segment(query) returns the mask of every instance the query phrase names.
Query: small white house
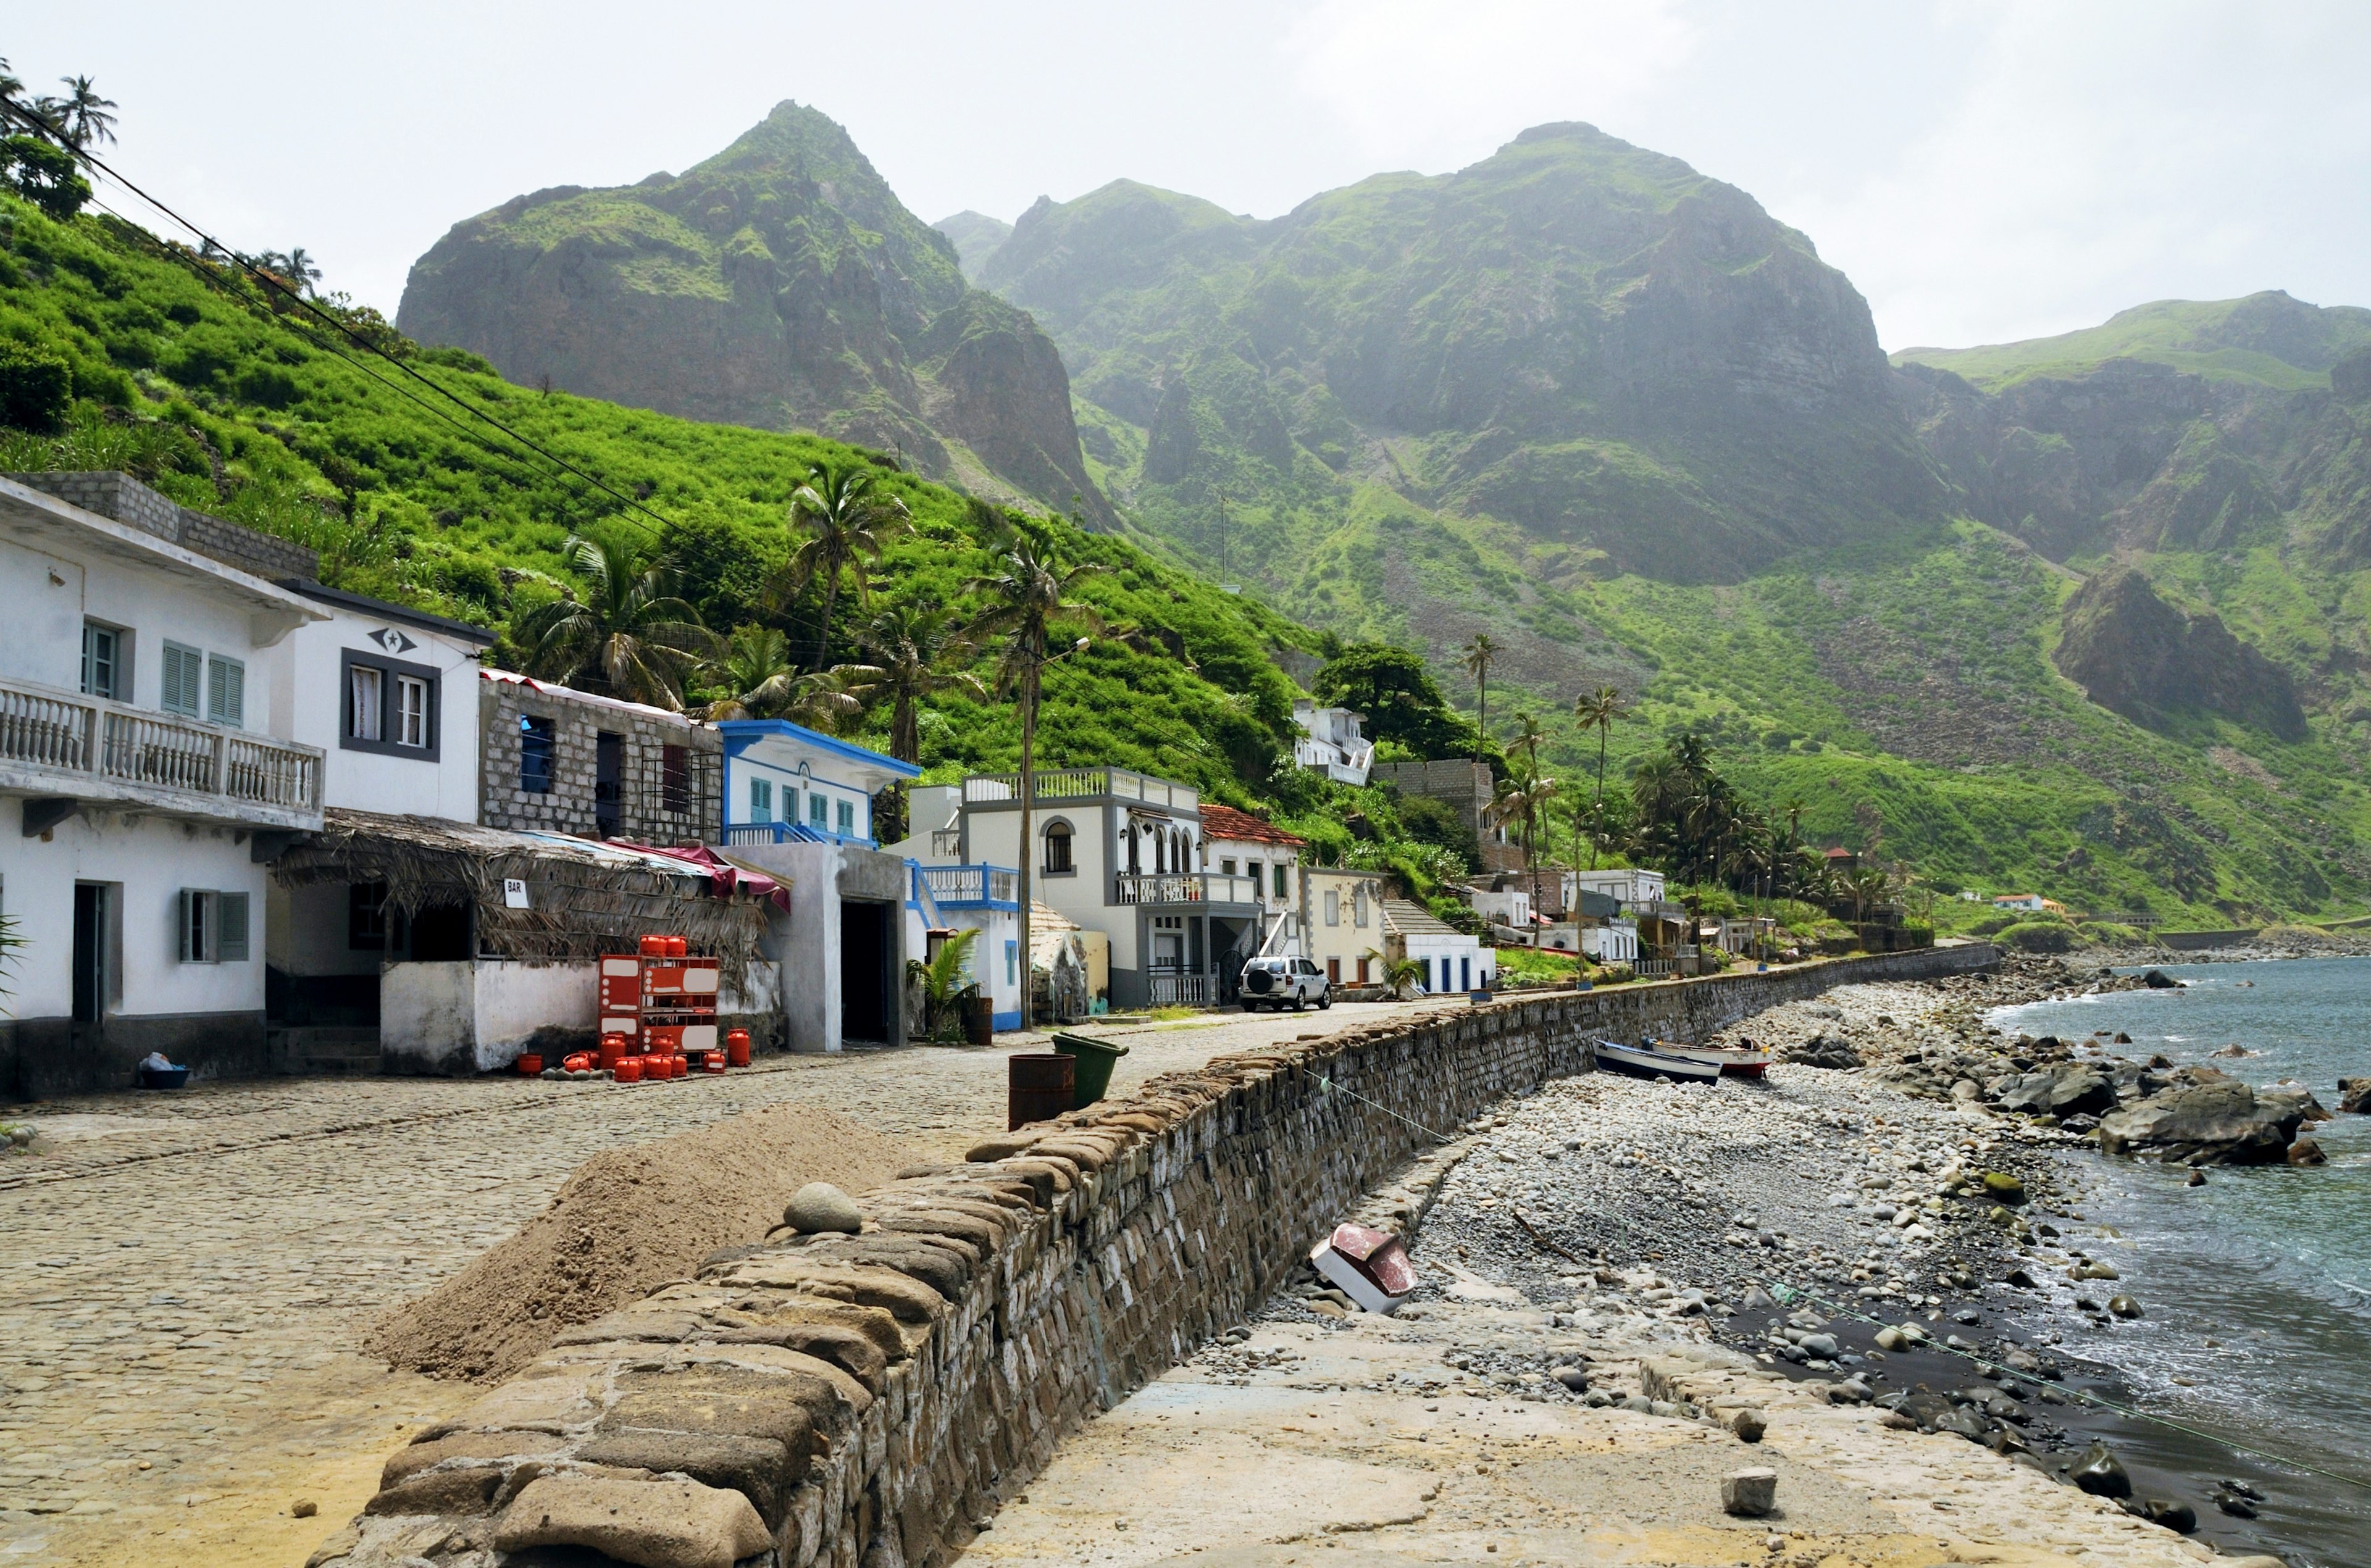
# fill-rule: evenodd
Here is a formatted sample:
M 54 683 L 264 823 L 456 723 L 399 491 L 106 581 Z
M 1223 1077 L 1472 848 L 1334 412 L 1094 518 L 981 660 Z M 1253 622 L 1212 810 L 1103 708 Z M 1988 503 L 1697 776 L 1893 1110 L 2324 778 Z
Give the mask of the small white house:
M 1534 913 L 1530 893 L 1522 888 L 1509 886 L 1498 890 L 1478 889 L 1470 894 L 1469 903 L 1475 911 L 1497 925 L 1527 931 L 1532 925 Z
M 0 905 L 24 940 L 8 975 L 7 1016 L 0 1019 L 0 1096 L 29 1098 L 130 1084 L 135 1064 L 154 1050 L 206 1076 L 248 1076 L 265 1070 L 264 870 L 256 840 L 320 826 L 326 755 L 278 695 L 293 634 L 330 617 L 326 608 L 272 580 L 310 571 L 306 552 L 200 517 L 120 474 L 44 474 L 0 480 Z
M 1603 870 L 1563 871 L 1565 908 L 1579 907 L 1581 893 L 1591 893 L 1613 899 L 1625 912 L 1656 909 L 1665 902 L 1667 881 L 1664 873 L 1637 868 L 1619 868 Z
M 1018 1029 L 1024 975 L 1019 944 L 1018 871 L 1013 868 L 981 865 L 925 865 L 908 859 L 908 951 L 919 958 L 930 953 L 932 934 L 977 930 L 963 974 L 990 1000 L 992 1027 L 999 1032 Z M 1033 929 L 1033 943 L 1044 934 Z
M 1388 936 L 1385 951 L 1388 957 L 1414 959 L 1422 968 L 1418 986 L 1426 992 L 1439 994 L 1493 988 L 1495 983 L 1496 951 L 1475 937 L 1454 929 L 1413 901 L 1386 897 L 1381 910 Z
M 885 788 L 919 777 L 919 767 L 785 721 L 744 719 L 714 726 L 723 738 L 723 841 L 735 846 L 798 841 L 840 843 L 877 848 L 872 823 L 872 798 Z
M 1375 744 L 1360 733 L 1364 716 L 1348 709 L 1320 707 L 1309 698 L 1299 698 L 1294 704 L 1293 720 L 1303 734 L 1295 744 L 1294 758 L 1298 767 L 1323 771 L 1338 782 L 1360 787 L 1369 781 Z

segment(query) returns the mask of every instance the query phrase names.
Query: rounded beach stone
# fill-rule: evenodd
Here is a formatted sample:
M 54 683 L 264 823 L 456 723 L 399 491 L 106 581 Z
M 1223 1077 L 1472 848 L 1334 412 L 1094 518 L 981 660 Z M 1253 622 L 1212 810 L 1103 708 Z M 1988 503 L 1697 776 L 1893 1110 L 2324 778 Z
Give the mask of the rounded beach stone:
M 1756 1468 L 1739 1470 L 1723 1477 L 1720 1484 L 1722 1506 L 1729 1515 L 1746 1517 L 1765 1516 L 1775 1507 L 1777 1476 L 1775 1469 Z
M 859 1233 L 862 1228 L 862 1214 L 851 1198 L 839 1187 L 819 1181 L 800 1188 L 784 1209 L 783 1223 L 802 1234 L 830 1233 Z

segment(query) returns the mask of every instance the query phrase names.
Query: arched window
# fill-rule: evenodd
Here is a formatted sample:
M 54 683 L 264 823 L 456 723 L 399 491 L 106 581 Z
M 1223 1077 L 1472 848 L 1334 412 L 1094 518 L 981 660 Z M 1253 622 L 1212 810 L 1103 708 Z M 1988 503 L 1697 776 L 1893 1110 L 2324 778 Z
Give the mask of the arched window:
M 1075 870 L 1072 850 L 1072 829 L 1067 822 L 1058 819 L 1049 823 L 1044 831 L 1045 851 L 1042 869 L 1048 874 L 1070 873 Z

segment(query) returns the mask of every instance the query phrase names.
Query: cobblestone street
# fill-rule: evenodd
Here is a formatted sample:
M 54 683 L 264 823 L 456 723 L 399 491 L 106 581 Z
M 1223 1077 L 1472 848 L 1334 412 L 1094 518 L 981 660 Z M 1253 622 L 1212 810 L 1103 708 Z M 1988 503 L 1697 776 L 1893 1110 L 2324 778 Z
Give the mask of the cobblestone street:
M 572 1169 L 596 1151 L 649 1140 L 783 1101 L 811 1101 L 911 1144 L 916 1159 L 958 1159 L 969 1142 L 1004 1128 L 1004 1055 L 1025 1039 L 1007 1036 L 991 1051 L 933 1048 L 767 1059 L 752 1070 L 663 1085 L 390 1078 L 279 1080 L 56 1101 L 5 1114 L 40 1129 L 34 1153 L 0 1161 L 9 1217 L 0 1245 L 0 1559 L 22 1563 L 296 1563 L 371 1493 L 380 1459 L 407 1432 L 468 1402 L 471 1389 L 389 1371 L 348 1351 L 370 1319 L 395 1302 L 427 1291 L 541 1209 Z M 1094 1032 L 1128 1043 L 1113 1090 L 1228 1053 L 1374 1019 L 1463 1003 L 1348 1005 L 1328 1015 L 1241 1016 Z M 317 1517 L 290 1516 L 300 1497 L 318 1504 Z

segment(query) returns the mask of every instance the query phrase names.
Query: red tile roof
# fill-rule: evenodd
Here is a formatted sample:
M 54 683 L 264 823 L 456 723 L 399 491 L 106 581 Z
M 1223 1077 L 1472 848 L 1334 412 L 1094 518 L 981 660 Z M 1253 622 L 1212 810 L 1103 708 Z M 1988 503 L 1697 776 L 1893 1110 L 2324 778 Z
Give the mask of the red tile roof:
M 1225 805 L 1205 802 L 1201 808 L 1200 814 L 1205 838 L 1233 841 L 1270 843 L 1298 847 L 1305 845 L 1305 840 L 1278 828 L 1263 820 Z

